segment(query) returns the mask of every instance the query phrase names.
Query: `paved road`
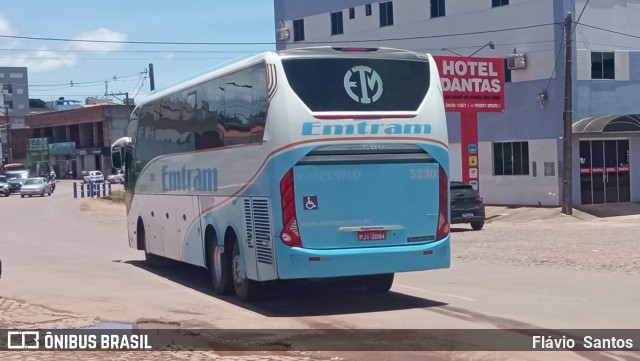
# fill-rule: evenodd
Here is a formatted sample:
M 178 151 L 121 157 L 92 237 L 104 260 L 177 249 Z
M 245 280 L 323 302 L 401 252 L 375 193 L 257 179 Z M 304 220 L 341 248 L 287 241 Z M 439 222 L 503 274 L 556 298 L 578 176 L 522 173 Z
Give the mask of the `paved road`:
M 267 299 L 251 304 L 239 303 L 235 298 L 214 296 L 210 290 L 207 272 L 196 267 L 180 266 L 161 269 L 148 269 L 142 261 L 143 254 L 127 247 L 123 206 L 92 199 L 71 199 L 71 182 L 62 181 L 52 197 L 21 199 L 15 196 L 0 200 L 1 239 L 0 254 L 5 268 L 0 290 L 0 328 L 65 328 L 84 327 L 103 322 L 185 328 L 251 329 L 388 328 L 467 329 L 488 328 L 638 328 L 640 322 L 640 286 L 637 251 L 638 218 L 628 217 L 603 220 L 591 218 L 587 220 L 556 215 L 510 218 L 507 213 L 494 218 L 483 231 L 474 232 L 464 225 L 455 228 L 453 234 L 453 264 L 451 269 L 398 275 L 391 294 L 373 297 L 347 287 L 328 287 L 313 283 L 288 283 L 275 288 Z M 425 355 L 437 359 L 555 359 L 559 356 L 552 353 L 391 353 L 366 355 L 361 353 L 272 353 L 268 355 L 228 355 L 219 353 L 193 353 L 190 357 L 230 357 L 244 359 L 292 359 L 341 357 L 348 359 L 423 359 Z M 561 353 L 561 359 L 602 359 L 606 354 Z M 74 360 L 76 354 L 62 355 L 55 356 Z M 125 359 L 135 359 L 136 353 L 128 352 Z M 167 360 L 179 356 L 162 354 Z M 52 356 L 43 352 L 43 360 Z

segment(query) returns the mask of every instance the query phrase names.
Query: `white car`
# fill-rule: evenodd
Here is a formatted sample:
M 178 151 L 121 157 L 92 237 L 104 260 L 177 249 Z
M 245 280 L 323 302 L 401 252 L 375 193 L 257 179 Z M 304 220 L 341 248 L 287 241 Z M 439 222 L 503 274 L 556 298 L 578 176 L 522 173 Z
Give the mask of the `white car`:
M 124 172 L 120 169 L 118 169 L 115 174 L 110 174 L 112 175 L 107 176 L 107 182 L 112 183 L 117 183 L 124 184 Z
M 23 185 L 20 190 L 20 195 L 23 199 L 26 196 L 40 195 L 42 198 L 46 194 L 50 196 L 52 194 L 52 190 L 51 185 L 46 179 L 41 177 L 35 178 L 28 178 Z
M 83 177 L 84 184 L 85 183 L 93 183 L 104 182 L 105 179 L 103 173 L 100 171 L 91 171 L 86 173 Z

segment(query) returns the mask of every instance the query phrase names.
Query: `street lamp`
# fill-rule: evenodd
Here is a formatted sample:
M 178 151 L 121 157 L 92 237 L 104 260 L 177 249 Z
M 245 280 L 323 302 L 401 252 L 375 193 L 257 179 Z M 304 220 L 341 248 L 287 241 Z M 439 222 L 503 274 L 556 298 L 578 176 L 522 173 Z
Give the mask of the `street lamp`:
M 447 48 L 441 48 L 441 51 L 447 51 L 459 56 L 463 56 L 463 55 L 456 52 Z
M 475 51 L 471 54 L 466 57 L 471 57 L 486 47 L 489 46 L 490 49 L 495 49 L 495 44 L 492 42 L 494 41 L 490 41 Z M 464 56 L 450 49 L 446 48 L 441 48 L 441 51 L 446 51 L 450 52 L 459 56 Z

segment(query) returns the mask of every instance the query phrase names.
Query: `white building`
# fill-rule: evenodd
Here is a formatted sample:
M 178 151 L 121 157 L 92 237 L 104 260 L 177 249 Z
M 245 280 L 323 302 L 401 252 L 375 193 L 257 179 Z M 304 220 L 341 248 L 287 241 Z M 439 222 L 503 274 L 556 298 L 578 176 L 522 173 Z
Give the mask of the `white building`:
M 560 205 L 562 189 L 563 129 L 565 66 L 564 18 L 571 12 L 573 21 L 572 64 L 572 201 L 573 205 L 640 201 L 640 102 L 636 101 L 640 89 L 640 28 L 635 25 L 640 13 L 640 0 L 601 1 L 571 0 L 565 1 L 535 0 L 399 0 L 376 2 L 361 0 L 311 1 L 305 0 L 275 0 L 275 24 L 279 50 L 299 47 L 323 45 L 369 47 L 385 46 L 441 55 L 496 57 L 505 59 L 505 111 L 501 113 L 478 113 L 479 184 L 481 193 L 488 204 Z M 461 122 L 459 113 L 448 113 L 452 179 L 461 179 L 463 162 L 460 141 Z M 525 68 L 508 69 L 507 59 L 510 54 L 524 54 Z

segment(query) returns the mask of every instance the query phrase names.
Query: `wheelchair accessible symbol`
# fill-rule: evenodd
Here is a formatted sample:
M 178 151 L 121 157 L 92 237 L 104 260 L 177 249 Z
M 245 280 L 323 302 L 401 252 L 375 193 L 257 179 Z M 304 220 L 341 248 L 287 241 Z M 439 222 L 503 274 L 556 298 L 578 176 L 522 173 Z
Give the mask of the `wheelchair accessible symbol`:
M 303 196 L 304 202 L 303 201 L 304 206 L 304 210 L 314 210 L 318 208 L 318 203 L 316 194 L 312 196 Z

